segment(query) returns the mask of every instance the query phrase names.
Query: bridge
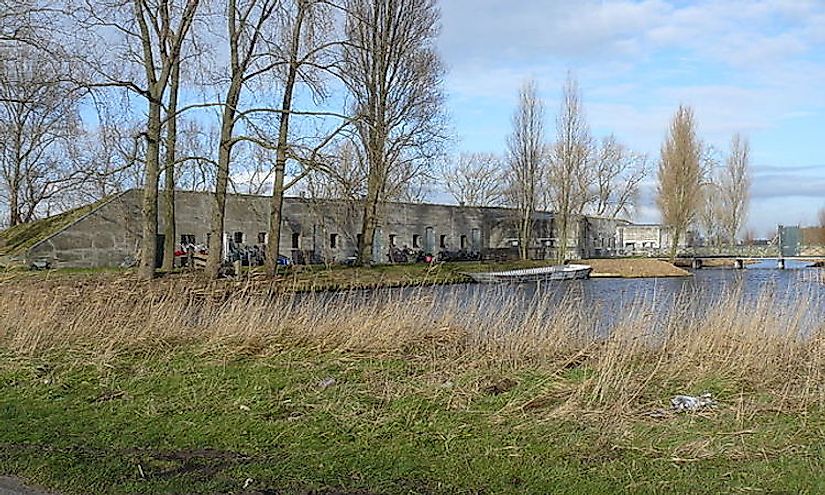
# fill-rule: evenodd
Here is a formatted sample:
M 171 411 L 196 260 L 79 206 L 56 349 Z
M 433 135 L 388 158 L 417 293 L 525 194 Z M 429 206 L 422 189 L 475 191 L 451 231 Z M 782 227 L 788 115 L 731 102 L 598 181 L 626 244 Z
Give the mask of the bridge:
M 691 264 L 694 269 L 702 268 L 703 260 L 714 259 L 733 259 L 737 268 L 744 268 L 747 260 L 776 260 L 779 268 L 785 268 L 785 260 L 808 261 L 825 260 L 825 244 L 803 244 L 799 227 L 791 227 L 779 226 L 777 237 L 767 244 L 753 245 L 731 245 L 683 247 L 677 249 L 676 258 L 691 259 Z M 666 248 L 655 250 L 650 250 L 649 255 L 657 257 L 670 257 L 670 250 Z

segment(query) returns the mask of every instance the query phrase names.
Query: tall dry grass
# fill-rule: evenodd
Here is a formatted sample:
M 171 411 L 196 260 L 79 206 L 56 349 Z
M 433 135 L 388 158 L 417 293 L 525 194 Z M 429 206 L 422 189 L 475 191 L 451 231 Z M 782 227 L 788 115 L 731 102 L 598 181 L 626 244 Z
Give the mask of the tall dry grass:
M 525 297 L 504 287 L 498 293 L 462 292 L 436 297 L 431 287 L 402 291 L 280 296 L 238 291 L 222 297 L 203 297 L 185 281 L 140 285 L 124 280 L 97 283 L 85 281 L 6 283 L 0 289 L 0 349 L 8 358 L 68 355 L 105 363 L 124 355 L 165 355 L 182 348 L 206 356 L 271 355 L 293 348 L 358 355 L 387 356 L 415 360 L 442 371 L 480 369 L 506 373 L 537 369 L 548 376 L 547 385 L 534 389 L 535 398 L 561 396 L 580 410 L 634 412 L 661 401 L 663 394 L 700 391 L 708 386 L 750 397 L 756 403 L 764 393 L 773 397 L 772 406 L 790 410 L 825 404 L 825 327 L 818 298 L 798 298 L 793 306 L 767 292 L 758 297 L 746 297 L 735 288 L 713 299 L 686 293 L 670 304 L 644 297 L 624 302 L 618 314 L 602 314 L 577 298 Z

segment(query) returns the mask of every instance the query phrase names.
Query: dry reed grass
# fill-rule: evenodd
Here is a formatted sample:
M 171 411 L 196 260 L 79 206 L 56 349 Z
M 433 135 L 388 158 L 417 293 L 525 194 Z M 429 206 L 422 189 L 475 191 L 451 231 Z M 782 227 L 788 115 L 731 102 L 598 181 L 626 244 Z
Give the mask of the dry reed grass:
M 111 279 L 100 282 L 85 279 L 55 283 L 0 283 L 0 349 L 10 357 L 44 358 L 53 355 L 67 355 L 104 364 L 124 355 L 161 356 L 185 348 L 206 357 L 267 356 L 289 349 L 308 349 L 340 355 L 391 357 L 418 361 L 440 376 L 471 370 L 501 374 L 537 369 L 547 377 L 507 407 L 521 412 L 551 402 L 555 412 L 637 413 L 658 403 L 667 395 L 712 387 L 754 410 L 768 394 L 771 408 L 791 411 L 825 403 L 825 329 L 817 299 L 789 307 L 769 294 L 747 299 L 735 288 L 703 306 L 694 294 L 685 294 L 664 312 L 657 301 L 639 299 L 625 304 L 621 315 L 599 315 L 579 301 L 537 297 L 526 301 L 512 291 L 501 291 L 491 304 L 489 296 L 458 294 L 437 299 L 429 288 L 381 293 L 360 292 L 282 296 L 251 294 L 243 290 L 217 299 L 196 296 L 188 283 L 138 284 L 132 280 Z

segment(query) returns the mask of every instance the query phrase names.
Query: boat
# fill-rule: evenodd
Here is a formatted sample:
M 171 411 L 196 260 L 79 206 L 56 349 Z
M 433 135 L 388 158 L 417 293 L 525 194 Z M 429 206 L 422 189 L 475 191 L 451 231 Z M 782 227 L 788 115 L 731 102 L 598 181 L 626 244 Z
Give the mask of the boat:
M 588 265 L 572 264 L 526 269 L 512 270 L 496 272 L 469 272 L 465 274 L 469 276 L 476 282 L 481 283 L 515 283 L 570 280 L 579 280 L 589 278 L 593 267 Z

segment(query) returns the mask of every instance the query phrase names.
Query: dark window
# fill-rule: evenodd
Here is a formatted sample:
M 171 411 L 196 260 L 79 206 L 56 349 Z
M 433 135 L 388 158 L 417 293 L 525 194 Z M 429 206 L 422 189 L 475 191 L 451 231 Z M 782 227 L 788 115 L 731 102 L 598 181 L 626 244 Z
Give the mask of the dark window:
M 390 234 L 389 237 L 389 241 L 390 247 L 395 247 L 396 245 L 396 235 L 394 234 Z
M 181 244 L 182 246 L 193 245 L 197 242 L 196 241 L 195 235 L 191 234 L 182 234 L 181 237 Z
M 243 244 L 244 242 L 244 236 L 243 232 L 235 232 L 234 235 L 234 243 L 237 244 Z
M 292 236 L 292 249 L 299 249 L 300 233 L 293 233 Z
M 337 248 L 337 242 L 338 234 L 334 233 L 333 233 L 331 234 L 330 235 L 330 248 Z
M 461 235 L 460 240 L 460 247 L 462 250 L 467 248 L 467 236 L 465 235 Z
M 412 242 L 413 248 L 420 248 L 420 238 L 421 236 L 417 234 L 414 234 L 412 237 Z
M 445 235 L 441 235 L 440 238 L 440 248 L 444 248 L 448 247 L 446 245 L 447 236 Z
M 266 244 L 267 242 L 267 235 L 269 235 L 265 232 L 259 232 L 258 234 L 257 241 L 258 239 L 258 244 Z

